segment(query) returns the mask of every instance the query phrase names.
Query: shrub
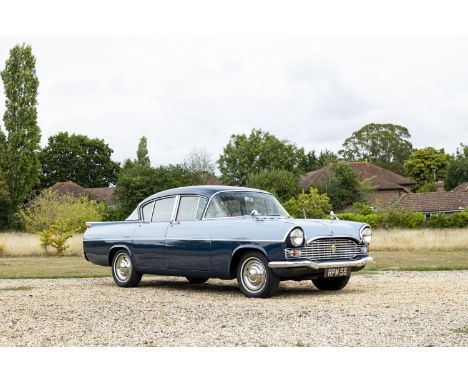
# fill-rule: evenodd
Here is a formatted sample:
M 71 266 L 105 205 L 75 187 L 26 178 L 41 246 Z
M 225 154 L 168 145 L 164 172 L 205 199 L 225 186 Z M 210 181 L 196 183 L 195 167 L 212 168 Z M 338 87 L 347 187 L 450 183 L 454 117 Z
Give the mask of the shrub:
M 449 227 L 458 228 L 463 228 L 468 227 L 468 211 L 463 211 L 455 213 L 446 216 L 447 222 Z
M 68 194 L 60 195 L 49 190 L 47 190 L 34 200 L 21 212 L 20 216 L 27 231 L 36 233 L 49 228 L 53 225 L 57 225 L 61 230 L 66 231 L 83 232 L 86 228 L 85 221 L 101 221 L 104 213 L 104 206 L 99 202 L 90 199 L 86 197 L 78 197 Z
M 105 208 L 102 203 L 97 202 L 86 197 L 76 197 L 70 194 L 60 195 L 49 190 L 47 190 L 34 200 L 20 213 L 20 217 L 27 231 L 38 234 L 40 239 L 41 244 L 47 255 L 49 247 L 55 248 L 57 253 L 60 254 L 68 248 L 66 241 L 76 233 L 83 232 L 86 228 L 85 221 L 101 221 L 104 214 Z
M 43 230 L 38 233 L 42 249 L 43 247 L 47 256 L 48 254 L 48 247 L 50 246 L 55 249 L 57 254 L 62 254 L 70 246 L 65 242 L 75 234 L 75 231 L 66 231 L 61 227 L 57 225 L 53 225 L 48 228 Z
M 289 212 L 290 215 L 296 218 L 301 217 L 305 214 L 307 218 L 322 218 L 329 213 L 332 207 L 326 194 L 320 194 L 316 188 L 311 188 L 309 193 L 302 192 L 297 198 L 292 198 L 285 203 L 284 204 L 285 209 Z

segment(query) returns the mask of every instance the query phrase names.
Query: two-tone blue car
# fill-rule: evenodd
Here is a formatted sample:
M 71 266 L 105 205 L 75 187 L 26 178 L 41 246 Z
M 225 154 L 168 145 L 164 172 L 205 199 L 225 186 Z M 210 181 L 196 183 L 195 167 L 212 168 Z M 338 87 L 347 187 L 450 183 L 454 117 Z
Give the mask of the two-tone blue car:
M 112 267 L 112 273 L 115 283 L 121 287 L 138 287 L 143 274 L 184 276 L 193 284 L 205 283 L 209 278 L 232 279 L 236 278 L 241 292 L 250 297 L 269 297 L 276 291 L 281 280 L 301 280 L 310 279 L 316 287 L 322 290 L 339 290 L 346 287 L 352 271 L 362 270 L 373 258 L 368 255 L 372 232 L 369 225 L 357 222 L 333 220 L 293 219 L 271 193 L 256 189 L 222 186 L 193 186 L 167 190 L 153 195 L 143 200 L 125 222 L 109 222 L 87 223 L 88 227 L 84 235 L 84 255 L 87 260 L 95 264 Z

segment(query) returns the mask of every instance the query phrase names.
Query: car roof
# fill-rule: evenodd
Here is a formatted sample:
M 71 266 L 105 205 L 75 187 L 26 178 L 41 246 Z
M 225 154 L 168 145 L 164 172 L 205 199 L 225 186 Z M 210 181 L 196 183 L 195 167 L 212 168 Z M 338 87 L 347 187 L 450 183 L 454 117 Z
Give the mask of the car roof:
M 199 185 L 197 186 L 189 186 L 170 189 L 159 192 L 152 195 L 148 197 L 139 204 L 142 204 L 152 199 L 159 198 L 168 196 L 179 195 L 200 195 L 205 197 L 209 199 L 213 194 L 223 191 L 248 191 L 261 192 L 268 193 L 262 190 L 251 188 L 231 186 L 213 185 Z

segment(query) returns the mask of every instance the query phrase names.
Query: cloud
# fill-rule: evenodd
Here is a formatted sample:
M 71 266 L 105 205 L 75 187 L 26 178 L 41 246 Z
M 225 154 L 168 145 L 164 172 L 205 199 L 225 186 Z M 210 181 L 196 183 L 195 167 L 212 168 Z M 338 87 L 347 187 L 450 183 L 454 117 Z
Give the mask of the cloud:
M 445 147 L 452 152 L 460 141 L 468 142 L 468 71 L 468 38 L 404 37 L 342 38 L 338 37 L 236 38 L 66 37 L 38 37 L 26 38 L 4 37 L 0 39 L 0 63 L 4 62 L 11 47 L 17 42 L 25 41 L 32 44 L 40 80 L 39 121 L 43 134 L 43 145 L 49 136 L 63 130 L 105 139 L 115 151 L 114 158 L 119 161 L 134 156 L 139 137 L 147 135 L 151 159 L 154 164 L 180 162 L 195 147 L 205 147 L 216 159 L 232 133 L 248 132 L 254 127 L 264 129 L 309 149 L 339 149 L 343 140 L 366 123 L 396 123 L 410 128 L 416 146 Z M 0 113 L 3 113 L 4 98 L 0 95 Z

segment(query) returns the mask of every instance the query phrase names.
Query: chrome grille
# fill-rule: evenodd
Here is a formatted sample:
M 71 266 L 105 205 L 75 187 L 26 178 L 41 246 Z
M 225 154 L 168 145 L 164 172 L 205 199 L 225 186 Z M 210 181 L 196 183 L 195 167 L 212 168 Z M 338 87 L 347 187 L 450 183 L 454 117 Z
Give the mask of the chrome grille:
M 343 238 L 320 238 L 322 239 L 317 239 L 309 243 L 304 247 L 293 249 L 289 248 L 285 250 L 286 258 L 292 259 L 297 258 L 308 259 L 318 261 L 341 260 L 348 260 L 360 255 L 367 255 L 367 247 L 363 244 L 358 244 L 351 239 Z

